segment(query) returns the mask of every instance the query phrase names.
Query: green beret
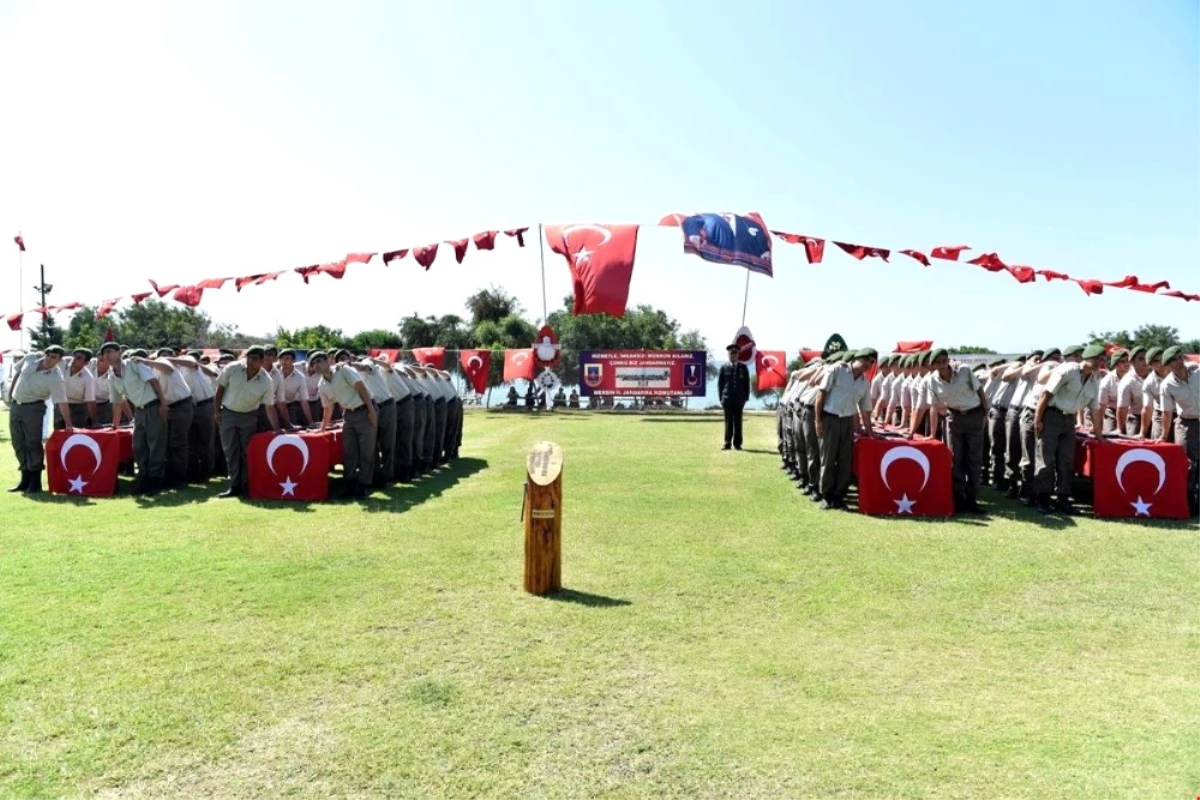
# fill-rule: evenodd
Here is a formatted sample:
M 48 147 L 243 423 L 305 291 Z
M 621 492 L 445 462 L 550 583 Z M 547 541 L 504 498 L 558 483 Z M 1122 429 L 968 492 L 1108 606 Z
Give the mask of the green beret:
M 989 362 L 988 363 L 988 367 L 991 368 L 997 367 L 1007 363 L 1009 361 L 1004 358 L 996 358 Z
M 1128 352 L 1128 358 L 1132 361 L 1140 354 L 1144 356 L 1146 352 L 1146 348 L 1138 346 L 1131 348 Z
M 290 348 L 284 348 L 277 353 L 280 358 L 287 356 L 296 357 L 296 351 Z
M 1090 359 L 1102 357 L 1105 353 L 1105 346 L 1098 344 L 1087 345 L 1087 348 L 1079 348 L 1079 350 L 1083 359 Z M 1077 348 L 1070 348 L 1071 350 L 1075 350 Z
M 317 362 L 327 360 L 328 356 L 325 351 L 317 350 L 309 353 L 308 356 L 308 363 L 312 364 L 316 364 Z
M 1040 358 L 1043 356 L 1044 352 L 1045 351 L 1036 349 L 1029 352 L 1024 358 L 1025 361 L 1032 357 L 1036 356 Z
M 1128 360 L 1129 356 L 1128 352 L 1122 349 L 1115 350 L 1110 356 L 1108 360 L 1110 368 L 1114 368 L 1119 363 L 1123 360 Z
M 1062 352 L 1059 348 L 1055 347 L 1050 347 L 1043 351 L 1043 360 L 1050 360 L 1054 356 L 1062 357 Z
M 1145 356 L 1147 363 L 1151 363 L 1156 360 L 1159 360 L 1163 352 L 1162 348 L 1152 347 L 1147 351 Z
M 119 343 L 109 341 L 102 344 L 99 350 L 99 354 L 102 355 L 111 350 L 121 350 Z
M 65 356 L 65 352 L 64 348 L 58 345 L 50 345 L 43 350 L 43 355 L 48 356 Z
M 873 348 L 860 348 L 854 355 L 854 359 L 861 359 L 878 358 L 878 352 Z
M 344 348 L 340 348 L 333 353 L 333 359 L 336 361 L 340 359 L 344 356 L 350 358 L 354 358 L 350 351 Z
M 949 357 L 948 351 L 944 348 L 936 348 L 930 352 L 928 363 L 932 364 L 938 357 L 944 356 Z
M 1175 346 L 1167 348 L 1163 353 L 1162 358 L 1162 364 L 1168 364 L 1177 358 L 1181 358 L 1184 354 L 1182 348 Z
M 136 357 L 145 358 L 149 356 L 146 350 L 139 348 L 128 351 L 128 357 Z
M 1069 356 L 1080 355 L 1085 351 L 1084 345 L 1073 345 L 1062 349 L 1061 353 L 1064 358 Z M 1103 352 L 1103 346 L 1101 346 L 1101 352 Z
M 203 357 L 203 351 L 199 349 L 191 349 L 186 352 L 187 356 L 192 358 L 198 360 Z
M 156 352 L 156 357 L 170 357 L 175 355 L 175 351 L 169 347 L 159 348 Z
M 274 345 L 266 345 L 262 348 L 264 351 L 264 355 L 274 356 L 278 356 L 278 348 Z
M 246 358 L 255 357 L 264 357 L 265 353 L 264 347 L 257 345 L 249 347 L 245 352 Z
M 73 355 L 77 356 L 81 356 L 87 360 L 91 360 L 94 356 L 93 352 L 89 349 L 84 347 L 80 347 L 73 350 Z
M 932 350 L 925 350 L 915 355 L 914 362 L 916 366 L 927 366 L 931 364 L 932 360 Z

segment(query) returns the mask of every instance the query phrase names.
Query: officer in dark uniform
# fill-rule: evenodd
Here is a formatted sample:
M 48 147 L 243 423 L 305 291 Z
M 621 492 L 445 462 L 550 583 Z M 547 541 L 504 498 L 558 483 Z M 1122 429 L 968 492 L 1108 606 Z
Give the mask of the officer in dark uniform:
M 721 367 L 718 380 L 718 392 L 724 415 L 724 450 L 729 450 L 731 445 L 738 450 L 742 450 L 743 438 L 743 409 L 749 398 L 750 388 L 750 380 L 748 368 L 738 361 L 739 346 L 731 343 L 727 348 L 729 362 Z

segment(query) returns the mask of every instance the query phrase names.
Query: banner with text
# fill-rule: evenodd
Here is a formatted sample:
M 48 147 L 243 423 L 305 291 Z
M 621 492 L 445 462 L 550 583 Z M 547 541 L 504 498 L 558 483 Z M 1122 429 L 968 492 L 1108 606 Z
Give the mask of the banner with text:
M 706 395 L 706 351 L 605 350 L 601 351 L 585 351 L 580 354 L 580 393 L 585 396 L 648 396 L 671 397 L 685 396 L 702 397 Z

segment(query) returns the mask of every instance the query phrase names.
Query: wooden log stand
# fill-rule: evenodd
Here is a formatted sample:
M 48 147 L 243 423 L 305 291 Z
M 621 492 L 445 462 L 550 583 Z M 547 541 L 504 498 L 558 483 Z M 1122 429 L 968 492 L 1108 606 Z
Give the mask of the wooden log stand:
M 532 448 L 527 457 L 527 476 L 523 517 L 525 540 L 524 591 L 537 595 L 545 595 L 562 589 L 561 572 L 562 483 L 563 450 L 556 443 L 542 441 Z

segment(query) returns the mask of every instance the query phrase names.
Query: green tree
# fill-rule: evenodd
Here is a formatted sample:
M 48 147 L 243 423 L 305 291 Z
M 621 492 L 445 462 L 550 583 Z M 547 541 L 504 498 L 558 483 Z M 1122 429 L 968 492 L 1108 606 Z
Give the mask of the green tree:
M 475 326 L 473 333 L 474 346 L 492 351 L 492 357 L 488 384 L 489 388 L 503 384 L 503 350 L 526 348 L 532 344 L 537 328 L 531 323 L 514 312 L 498 320 L 484 320 Z
M 402 345 L 402 339 L 398 333 L 382 329 L 374 329 L 360 332 L 351 337 L 349 341 L 349 348 L 357 352 L 366 351 L 376 348 L 385 349 L 399 349 Z
M 513 315 L 520 315 L 523 310 L 518 300 L 501 287 L 492 286 L 487 289 L 482 289 L 469 297 L 465 303 L 466 309 L 470 312 L 472 329 L 478 328 L 479 324 L 485 321 L 497 321 Z
M 277 347 L 309 351 L 345 347 L 349 341 L 340 329 L 333 329 L 323 325 L 317 325 L 301 328 L 291 331 L 281 327 L 277 329 L 275 340 Z
M 1088 337 L 1088 344 L 1105 344 L 1112 343 L 1127 348 L 1134 346 L 1134 340 L 1132 335 L 1127 331 L 1103 331 L 1101 332 L 1089 332 Z
M 1178 345 L 1183 346 L 1191 352 L 1196 351 L 1186 346 L 1200 344 L 1200 340 L 1181 341 L 1178 329 L 1168 325 L 1144 324 L 1135 329 L 1132 333 L 1128 331 L 1112 331 L 1092 332 L 1088 333 L 1088 344 L 1103 344 L 1111 343 L 1126 348 L 1137 346 L 1149 348 L 1154 347 L 1164 348 Z
M 112 329 L 114 341 L 121 342 L 120 327 L 115 315 L 111 315 L 102 319 L 96 319 L 96 307 L 84 306 L 77 310 L 71 319 L 64 337 L 63 346 L 69 349 L 84 347 L 96 351 L 103 342 L 108 330 Z
M 47 315 L 40 326 L 28 329 L 30 336 L 31 348 L 35 350 L 42 350 L 46 347 L 53 345 L 64 345 L 64 332 L 54 319 L 53 315 Z

